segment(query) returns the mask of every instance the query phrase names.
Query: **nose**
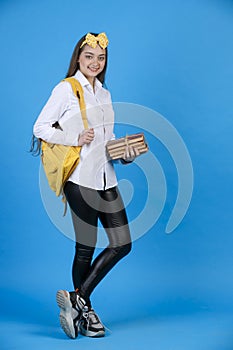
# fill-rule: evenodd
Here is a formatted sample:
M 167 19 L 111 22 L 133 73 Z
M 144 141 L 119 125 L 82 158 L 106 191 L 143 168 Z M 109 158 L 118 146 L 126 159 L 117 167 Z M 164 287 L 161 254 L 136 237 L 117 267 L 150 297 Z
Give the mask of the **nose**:
M 99 63 L 97 58 L 95 58 L 93 63 L 96 65 L 98 65 L 98 63 Z
M 98 57 L 95 57 L 94 55 L 92 62 L 95 66 L 96 65 L 98 64 Z

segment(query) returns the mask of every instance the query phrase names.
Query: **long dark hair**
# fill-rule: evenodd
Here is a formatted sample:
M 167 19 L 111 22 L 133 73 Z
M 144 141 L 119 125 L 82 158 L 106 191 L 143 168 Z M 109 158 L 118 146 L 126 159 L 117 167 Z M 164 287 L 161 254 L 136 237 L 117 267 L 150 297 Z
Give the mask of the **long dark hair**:
M 66 78 L 71 77 L 76 74 L 79 68 L 79 62 L 78 62 L 81 52 L 82 52 L 85 45 L 81 48 L 80 47 L 85 39 L 87 34 L 84 35 L 84 36 L 80 38 L 75 47 L 72 54 L 69 66 L 66 76 L 65 75 Z M 36 137 L 34 135 L 32 136 L 30 152 L 35 156 L 39 155 L 40 154 L 41 146 L 41 140 Z M 101 73 L 97 76 L 97 79 L 103 84 L 105 84 L 105 77 L 107 68 L 108 54 L 108 50 L 106 46 L 106 59 L 104 68 Z M 99 35 L 95 33 L 89 33 L 95 36 Z

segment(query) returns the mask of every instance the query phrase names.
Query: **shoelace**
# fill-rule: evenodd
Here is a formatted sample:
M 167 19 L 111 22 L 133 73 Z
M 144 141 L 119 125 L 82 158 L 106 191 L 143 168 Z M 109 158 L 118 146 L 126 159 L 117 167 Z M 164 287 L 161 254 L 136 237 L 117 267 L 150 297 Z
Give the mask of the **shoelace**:
M 85 317 L 87 321 L 88 324 L 88 326 L 90 321 L 94 324 L 100 323 L 98 316 L 96 315 L 94 311 L 91 310 L 87 311 L 84 310 L 83 315 L 83 317 Z
M 83 312 L 83 317 L 86 318 L 88 326 L 89 326 L 90 319 L 91 321 L 92 319 L 92 323 L 100 323 L 100 321 L 98 317 L 93 310 L 85 310 L 86 308 L 85 306 Z M 105 330 L 108 330 L 109 333 L 112 333 L 111 329 L 110 329 L 104 325 Z

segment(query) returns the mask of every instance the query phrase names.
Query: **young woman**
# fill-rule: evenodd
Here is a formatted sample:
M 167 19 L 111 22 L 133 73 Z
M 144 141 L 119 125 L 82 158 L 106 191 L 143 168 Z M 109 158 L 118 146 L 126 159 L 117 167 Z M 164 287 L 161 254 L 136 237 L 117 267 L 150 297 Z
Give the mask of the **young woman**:
M 113 267 L 125 256 L 131 251 L 131 241 L 126 212 L 118 188 L 113 163 L 106 158 L 106 142 L 113 138 L 114 115 L 110 93 L 103 87 L 107 65 L 107 54 L 108 39 L 105 33 L 96 34 L 88 33 L 80 39 L 74 50 L 66 77 L 73 77 L 79 81 L 83 88 L 86 107 L 87 119 L 89 128 L 84 130 L 78 100 L 68 82 L 60 82 L 54 89 L 48 101 L 42 110 L 34 126 L 33 132 L 36 138 L 52 143 L 77 146 L 82 146 L 80 163 L 64 186 L 64 192 L 71 210 L 76 239 L 75 253 L 72 270 L 72 275 L 74 291 L 58 290 L 57 295 L 57 303 L 60 308 L 60 324 L 66 334 L 72 338 L 77 338 L 78 330 L 84 335 L 93 337 L 104 336 L 106 330 L 92 307 L 90 297 L 94 289 Z M 97 231 L 98 219 L 102 223 L 107 235 L 109 242 L 108 246 L 93 260 L 93 256 L 97 240 Z M 123 163 L 130 162 L 139 154 L 131 147 L 126 151 Z

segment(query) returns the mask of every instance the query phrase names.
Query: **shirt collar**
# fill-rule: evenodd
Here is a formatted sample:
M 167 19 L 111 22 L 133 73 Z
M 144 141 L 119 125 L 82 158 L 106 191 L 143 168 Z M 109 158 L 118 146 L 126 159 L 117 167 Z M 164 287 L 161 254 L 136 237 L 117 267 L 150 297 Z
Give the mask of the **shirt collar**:
M 81 72 L 79 69 L 74 76 L 80 83 L 83 87 L 88 85 L 91 86 L 90 82 L 87 79 Z M 101 88 L 102 86 L 102 84 L 96 77 L 95 82 L 95 88 Z

